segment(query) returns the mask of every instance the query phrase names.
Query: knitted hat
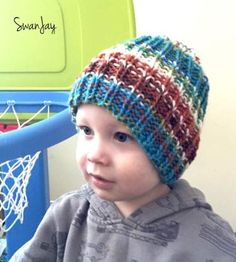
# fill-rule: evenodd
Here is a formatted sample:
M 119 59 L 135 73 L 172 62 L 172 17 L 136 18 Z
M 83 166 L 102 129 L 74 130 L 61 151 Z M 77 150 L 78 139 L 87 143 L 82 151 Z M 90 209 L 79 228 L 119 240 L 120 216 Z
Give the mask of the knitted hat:
M 143 36 L 123 43 L 102 52 L 88 65 L 74 84 L 70 98 L 70 106 L 74 122 L 79 104 L 93 104 L 103 107 L 112 112 L 115 117 L 126 125 L 146 153 L 148 157 L 155 166 L 162 181 L 167 184 L 173 184 L 182 174 L 185 169 L 195 158 L 200 139 L 200 130 L 206 109 L 209 86 L 208 81 L 200 65 L 199 59 L 195 56 L 191 50 L 179 42 L 173 42 L 166 37 Z

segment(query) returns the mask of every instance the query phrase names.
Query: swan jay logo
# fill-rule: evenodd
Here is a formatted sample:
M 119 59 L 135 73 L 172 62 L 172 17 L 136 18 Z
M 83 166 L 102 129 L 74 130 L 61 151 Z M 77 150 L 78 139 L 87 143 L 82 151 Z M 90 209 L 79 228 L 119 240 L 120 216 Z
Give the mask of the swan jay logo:
M 17 27 L 16 28 L 17 32 L 29 30 L 30 31 L 32 30 L 39 31 L 40 34 L 45 34 L 47 30 L 48 31 L 52 33 L 50 34 L 55 34 L 56 28 L 57 28 L 55 24 L 53 23 L 45 23 L 43 16 L 40 16 L 40 21 L 38 22 L 26 23 L 22 22 L 21 18 L 17 16 L 18 17 L 14 17 L 13 21 Z

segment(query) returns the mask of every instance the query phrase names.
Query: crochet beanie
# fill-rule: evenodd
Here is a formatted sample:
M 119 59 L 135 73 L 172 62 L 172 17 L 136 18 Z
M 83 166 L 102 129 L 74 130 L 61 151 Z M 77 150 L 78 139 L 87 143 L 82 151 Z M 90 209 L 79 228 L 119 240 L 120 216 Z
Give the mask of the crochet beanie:
M 181 43 L 172 41 L 168 37 L 155 36 L 145 36 L 129 40 L 114 47 L 101 52 L 85 69 L 73 85 L 69 101 L 73 120 L 74 122 L 78 107 L 82 104 L 94 104 L 105 108 L 111 112 L 116 119 L 124 123 L 128 128 L 157 170 L 163 183 L 171 185 L 181 176 L 186 168 L 194 160 L 199 145 L 201 128 L 206 109 L 209 86 L 208 81 L 200 64 L 199 58 L 194 55 L 192 50 Z

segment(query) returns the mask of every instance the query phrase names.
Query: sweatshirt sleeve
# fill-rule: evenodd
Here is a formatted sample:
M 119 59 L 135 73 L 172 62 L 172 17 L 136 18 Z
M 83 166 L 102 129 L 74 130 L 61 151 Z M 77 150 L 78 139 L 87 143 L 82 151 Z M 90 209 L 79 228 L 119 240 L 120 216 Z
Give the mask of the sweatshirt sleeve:
M 75 214 L 80 205 L 80 193 L 67 193 L 67 194 L 58 199 L 50 206 L 41 222 L 36 231 L 32 239 L 28 242 L 13 255 L 9 262 L 17 262 L 54 261 L 63 261 L 65 243 L 66 243 L 67 236 Z

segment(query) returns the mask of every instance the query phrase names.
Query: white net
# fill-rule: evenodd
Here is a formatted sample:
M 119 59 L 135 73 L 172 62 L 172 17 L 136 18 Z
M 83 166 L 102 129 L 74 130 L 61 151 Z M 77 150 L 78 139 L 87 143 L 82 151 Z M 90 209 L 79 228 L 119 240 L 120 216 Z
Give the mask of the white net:
M 3 211 L 0 220 L 0 227 L 2 231 L 6 232 L 10 230 L 19 219 L 22 224 L 24 216 L 24 211 L 28 204 L 26 190 L 31 174 L 32 168 L 34 167 L 35 163 L 39 156 L 40 152 L 38 152 L 32 156 L 28 155 L 24 157 L 13 160 L 7 161 L 3 163 L 0 163 L 0 210 Z M 6 221 L 11 217 L 12 219 L 6 225 Z
M 5 110 L 1 113 L 0 114 L 0 120 L 3 119 L 3 118 L 6 114 L 10 112 L 14 116 L 15 120 L 16 121 L 12 120 L 17 124 L 17 129 L 21 128 L 25 126 L 31 122 L 41 113 L 46 109 L 47 113 L 47 119 L 50 115 L 50 109 L 51 101 L 44 101 L 44 102 L 41 108 L 36 112 L 28 119 L 21 123 L 20 119 L 17 113 L 15 108 L 16 104 L 17 103 L 13 100 L 10 100 L 6 102 L 6 106 Z M 0 133 L 4 133 L 1 131 L 0 129 Z
M 0 164 L 0 234 L 3 232 L 8 232 L 14 225 L 18 221 L 23 222 L 24 216 L 24 209 L 28 206 L 27 193 L 26 189 L 30 179 L 32 172 L 32 170 L 40 154 L 40 151 L 32 155 L 28 155 L 6 161 Z M 15 109 L 16 103 L 12 100 L 6 102 L 6 108 L 0 115 L 0 122 L 4 117 L 7 113 L 11 113 L 15 119 L 16 129 L 19 129 L 27 125 L 31 122 L 42 112 L 47 112 L 47 117 L 51 116 L 50 115 L 50 101 L 45 101 L 40 109 L 35 113 L 28 119 L 23 122 L 20 119 Z M 3 130 L 0 130 L 0 135 L 4 135 Z

